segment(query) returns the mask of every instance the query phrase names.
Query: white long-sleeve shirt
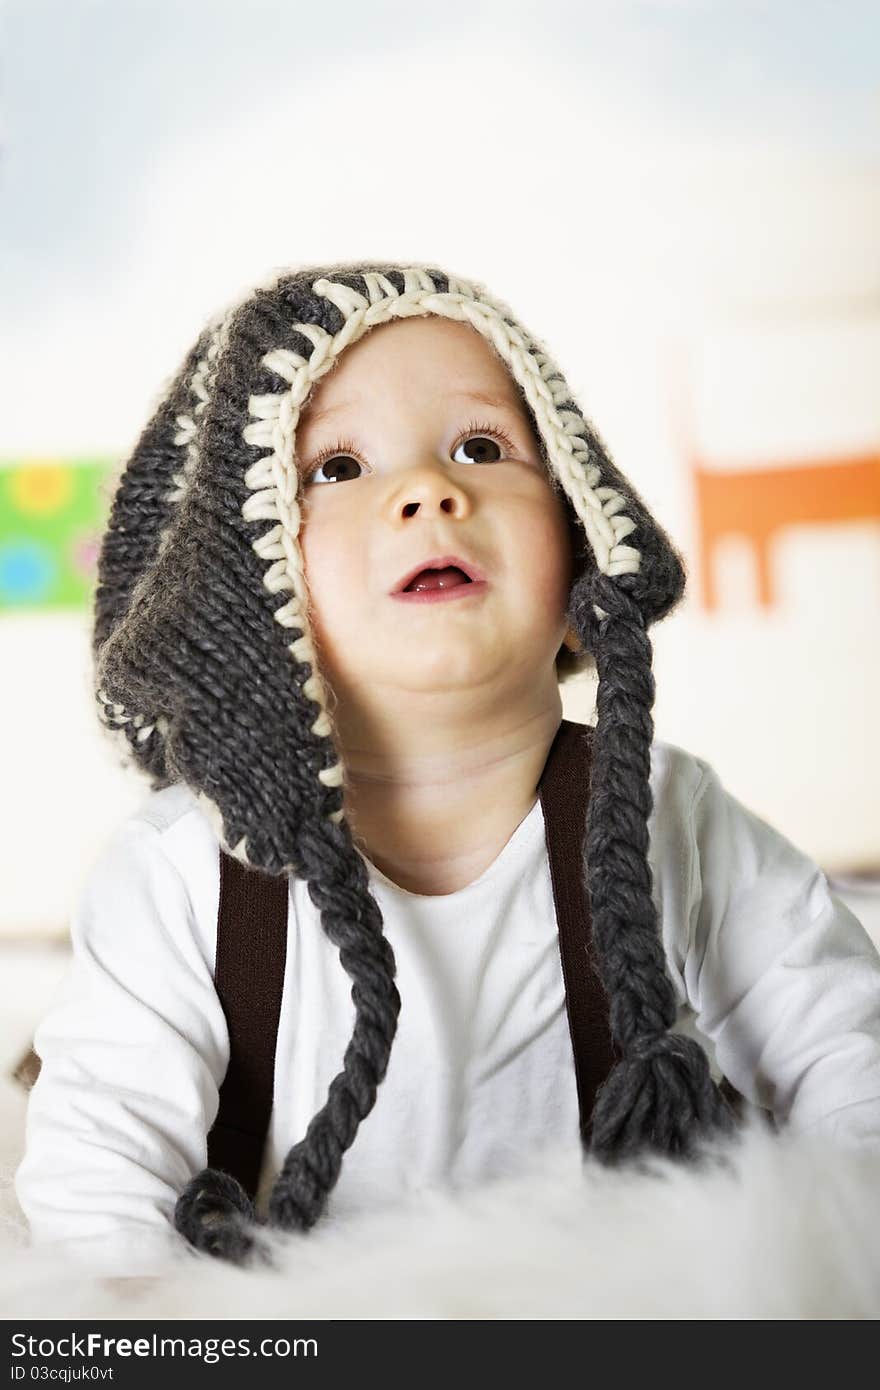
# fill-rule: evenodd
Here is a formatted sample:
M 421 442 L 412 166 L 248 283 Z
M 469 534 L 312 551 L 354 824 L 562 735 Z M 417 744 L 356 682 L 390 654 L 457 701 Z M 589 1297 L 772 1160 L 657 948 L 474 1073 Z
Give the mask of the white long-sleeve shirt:
M 186 1246 L 170 1224 L 177 1194 L 206 1163 L 206 1142 L 229 1057 L 228 1029 L 213 985 L 220 857 L 214 831 L 188 788 L 178 785 L 151 794 L 119 829 L 93 868 L 71 920 L 72 964 L 34 1039 L 43 1067 L 29 1100 L 25 1154 L 14 1183 L 35 1244 L 53 1243 L 103 1274 L 149 1274 Z M 880 958 L 869 936 L 809 858 L 725 791 L 711 765 L 675 745 L 654 741 L 651 764 L 650 864 L 667 966 L 680 1008 L 676 1028 L 701 1040 L 717 1077 L 724 1073 L 748 1101 L 772 1111 L 777 1123 L 880 1148 Z M 511 1171 L 546 1145 L 578 1145 L 578 1108 L 542 808 L 538 798 L 495 860 L 476 881 L 452 894 L 426 897 L 405 892 L 365 860 L 395 958 L 402 1008 L 386 1078 L 347 1155 L 327 1209 L 341 1216 L 441 1182 L 459 1186 Z M 260 1190 L 261 1203 L 289 1148 L 302 1137 L 340 1065 L 355 1020 L 350 983 L 302 881 L 291 879 L 285 979 L 276 1057 L 274 1103 Z

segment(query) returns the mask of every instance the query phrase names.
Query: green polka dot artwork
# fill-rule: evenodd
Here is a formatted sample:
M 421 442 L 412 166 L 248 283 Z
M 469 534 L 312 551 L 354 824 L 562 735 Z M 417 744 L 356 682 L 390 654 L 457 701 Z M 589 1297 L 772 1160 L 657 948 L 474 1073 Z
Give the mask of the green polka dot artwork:
M 29 457 L 0 461 L 0 614 L 13 611 L 85 608 L 92 600 L 96 575 L 98 551 L 108 512 L 107 487 L 113 459 Z

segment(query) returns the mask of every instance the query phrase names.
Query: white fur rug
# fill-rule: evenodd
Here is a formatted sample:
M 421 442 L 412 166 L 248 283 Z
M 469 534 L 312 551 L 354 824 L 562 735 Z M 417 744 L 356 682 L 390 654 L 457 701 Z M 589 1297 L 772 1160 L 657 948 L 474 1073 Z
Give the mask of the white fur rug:
M 465 1193 L 432 1193 L 388 1214 L 318 1226 L 307 1236 L 273 1238 L 277 1270 L 243 1271 L 201 1256 L 171 1267 L 165 1280 L 111 1287 L 27 1246 L 26 1228 L 10 1184 L 19 1145 L 4 1125 L 0 1289 L 3 1318 L 426 1319 L 870 1319 L 880 1316 L 880 1154 L 842 1148 L 823 1140 L 774 1136 L 752 1125 L 725 1155 L 696 1170 L 656 1160 L 643 1172 L 616 1172 L 580 1163 L 571 1153 L 548 1155 L 531 1172 Z M 13 1129 L 24 1107 L 5 1091 L 3 1109 L 11 1099 Z

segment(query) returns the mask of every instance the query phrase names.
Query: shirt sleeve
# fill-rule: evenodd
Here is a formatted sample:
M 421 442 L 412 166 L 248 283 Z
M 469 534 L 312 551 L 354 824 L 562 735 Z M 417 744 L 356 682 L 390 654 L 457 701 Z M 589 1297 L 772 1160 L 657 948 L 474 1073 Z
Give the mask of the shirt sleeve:
M 824 872 L 793 844 L 724 789 L 715 770 L 698 759 L 703 771 L 691 808 L 692 854 L 689 900 L 689 948 L 684 978 L 698 1029 L 712 1040 L 718 1067 L 749 1101 L 771 1111 L 777 1123 L 794 1131 L 822 1133 L 836 1140 L 880 1148 L 880 957 L 864 926 L 831 890 Z
M 149 821 L 133 818 L 118 831 L 91 871 L 71 922 L 72 960 L 48 1013 L 37 1027 L 33 1044 L 42 1066 L 29 1098 L 24 1157 L 15 1174 L 15 1190 L 30 1227 L 32 1245 L 50 1246 L 106 1275 L 148 1275 L 193 1251 L 173 1227 L 173 1209 L 180 1190 L 206 1163 L 208 1132 L 216 1116 L 219 1090 L 229 1059 L 228 1031 L 212 978 L 213 964 L 199 944 L 187 884 L 162 845 L 162 832 Z

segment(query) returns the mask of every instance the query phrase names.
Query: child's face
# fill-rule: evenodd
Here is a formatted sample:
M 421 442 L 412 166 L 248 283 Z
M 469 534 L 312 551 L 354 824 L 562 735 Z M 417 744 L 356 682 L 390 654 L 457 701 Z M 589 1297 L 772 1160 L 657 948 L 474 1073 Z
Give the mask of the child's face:
M 301 478 L 302 546 L 320 664 L 337 694 L 460 691 L 550 677 L 556 691 L 554 659 L 567 629 L 565 610 L 574 568 L 563 503 L 548 479 L 528 414 L 505 366 L 479 332 L 466 324 L 432 316 L 398 320 L 376 327 L 341 355 L 336 366 L 318 382 L 301 415 L 295 449 Z M 403 603 L 390 596 L 402 578 L 423 560 L 454 553 L 478 566 L 489 582 L 447 602 Z M 496 398 L 495 404 L 468 397 L 470 391 Z

